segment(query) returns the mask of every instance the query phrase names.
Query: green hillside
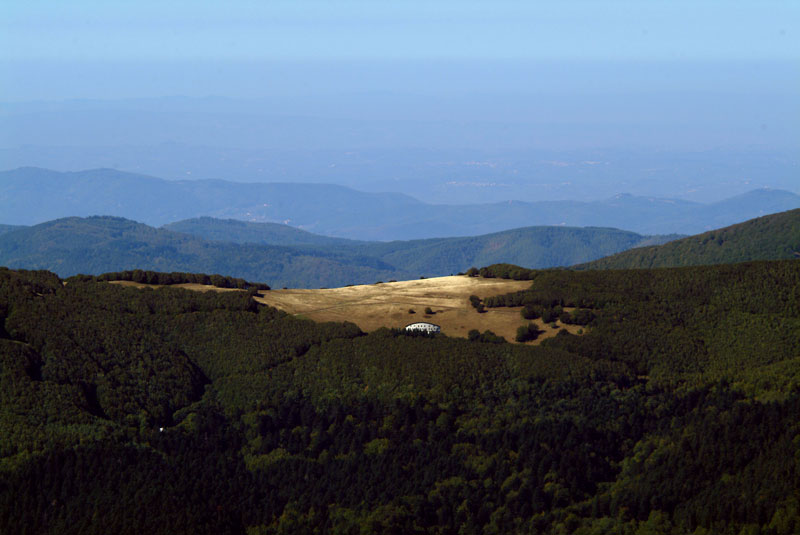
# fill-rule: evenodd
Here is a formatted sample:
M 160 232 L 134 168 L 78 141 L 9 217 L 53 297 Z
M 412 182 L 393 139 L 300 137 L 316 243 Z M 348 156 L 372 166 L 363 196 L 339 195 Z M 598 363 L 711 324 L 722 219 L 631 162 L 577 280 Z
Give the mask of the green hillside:
M 567 227 L 527 227 L 474 237 L 419 240 L 405 242 L 373 243 L 358 249 L 364 253 L 412 272 L 423 272 L 429 269 L 438 270 L 442 275 L 463 271 L 470 267 L 500 263 L 510 263 L 538 268 L 565 266 L 579 262 L 579 258 L 601 257 L 611 251 L 620 251 L 650 243 L 664 243 L 679 236 L 644 236 L 631 232 L 615 229 L 589 227 L 585 228 Z
M 535 271 L 530 290 L 498 299 L 493 305 L 524 303 L 552 311 L 576 305 L 590 319 L 583 336 L 562 333 L 536 347 L 379 330 L 366 336 L 351 324 L 315 324 L 255 303 L 246 292 L 202 293 L 172 288 L 138 289 L 73 278 L 67 285 L 50 273 L 0 270 L 0 533 L 194 533 L 421 533 L 664 534 L 753 533 L 789 535 L 800 528 L 800 262 L 777 261 L 676 269 L 605 271 Z
M 681 239 L 662 245 L 638 248 L 619 253 L 612 256 L 575 266 L 576 269 L 615 269 L 669 267 L 712 264 L 733 263 L 754 260 L 772 260 L 796 258 L 800 257 L 800 208 L 754 219 L 724 228 Z
M 324 236 L 308 232 L 288 225 L 275 223 L 260 223 L 243 221 L 231 219 L 218 219 L 210 217 L 200 217 L 180 221 L 168 224 L 161 227 L 167 230 L 195 235 L 208 240 L 238 243 L 252 243 L 266 245 L 299 246 L 350 246 L 366 242 Z
M 0 265 L 18 268 L 51 270 L 64 277 L 79 273 L 94 274 L 135 269 L 169 272 L 192 272 L 215 273 L 266 283 L 273 287 L 292 285 L 302 287 L 341 286 L 355 281 L 369 283 L 402 275 L 399 270 L 376 259 L 326 252 L 307 253 L 286 247 L 212 242 L 188 235 L 155 228 L 128 220 L 110 217 L 67 218 L 17 230 L 0 236 Z
M 464 271 L 472 266 L 500 263 L 510 263 L 538 268 L 571 265 L 582 261 L 645 245 L 664 243 L 680 236 L 644 236 L 631 232 L 610 228 L 542 227 L 527 227 L 478 236 L 383 242 L 356 241 L 317 235 L 284 225 L 224 220 L 205 217 L 165 225 L 165 229 L 188 233 L 210 240 L 290 246 L 313 250 L 376 258 L 404 272 L 428 276 L 445 275 Z
M 204 218 L 170 226 L 192 231 L 195 235 L 154 228 L 122 218 L 91 217 L 87 218 L 67 218 L 29 227 L 23 227 L 0 235 L 0 265 L 16 268 L 50 270 L 62 276 L 102 273 L 135 269 L 168 272 L 192 272 L 215 273 L 266 283 L 273 287 L 326 287 L 373 283 L 380 280 L 402 279 L 447 275 L 464 271 L 471 266 L 501 262 L 510 262 L 538 267 L 564 266 L 599 257 L 655 240 L 664 240 L 670 237 L 645 237 L 634 233 L 612 229 L 553 227 L 532 227 L 476 237 L 387 242 L 362 242 L 319 236 L 286 226 Z

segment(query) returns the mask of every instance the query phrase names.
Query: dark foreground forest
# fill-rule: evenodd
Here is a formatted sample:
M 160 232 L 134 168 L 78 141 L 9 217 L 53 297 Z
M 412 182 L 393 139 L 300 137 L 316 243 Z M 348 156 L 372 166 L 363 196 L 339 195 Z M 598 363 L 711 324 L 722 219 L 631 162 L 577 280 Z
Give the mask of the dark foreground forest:
M 589 323 L 580 337 L 564 332 L 535 346 L 451 338 L 408 336 L 387 329 L 364 335 L 354 324 L 316 324 L 255 303 L 247 292 L 203 293 L 174 288 L 136 289 L 78 277 L 65 282 L 49 272 L 0 271 L 0 533 L 45 533 L 399 533 L 505 534 L 509 533 L 752 534 L 787 535 L 800 533 L 800 261 L 774 261 L 720 266 L 631 271 L 524 271 L 532 290 L 487 301 L 486 306 L 523 305 L 539 314 L 562 315 L 574 306 Z M 490 277 L 508 273 L 503 267 L 483 271 Z

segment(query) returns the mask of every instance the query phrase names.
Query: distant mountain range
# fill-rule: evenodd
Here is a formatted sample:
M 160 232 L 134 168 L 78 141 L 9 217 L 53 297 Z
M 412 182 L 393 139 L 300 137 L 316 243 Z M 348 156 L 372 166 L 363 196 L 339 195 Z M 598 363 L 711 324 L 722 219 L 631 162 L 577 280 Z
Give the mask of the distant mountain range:
M 118 217 L 71 217 L 13 230 L 0 235 L 0 265 L 17 268 L 50 270 L 64 276 L 80 273 L 93 274 L 131 269 L 216 273 L 267 283 L 274 287 L 323 287 L 452 274 L 476 266 L 507 262 L 533 267 L 565 266 L 597 258 L 636 246 L 663 242 L 676 236 L 643 236 L 632 232 L 601 228 L 531 227 L 472 237 L 386 242 L 365 242 L 319 236 L 283 225 L 203 218 L 179 222 L 160 229 Z
M 636 248 L 577 266 L 578 269 L 613 269 L 670 267 L 743 262 L 746 261 L 800 258 L 800 208 L 754 219 L 728 227 L 673 241 L 662 245 Z
M 414 199 L 425 197 L 424 189 L 403 193 L 368 193 L 330 184 L 268 183 L 237 183 L 220 180 L 171 181 L 108 169 L 64 173 L 29 167 L 0 172 L 0 219 L 6 224 L 33 224 L 62 217 L 104 214 L 128 218 L 156 226 L 202 216 L 257 222 L 286 223 L 318 234 L 364 240 L 404 240 L 451 236 L 471 236 L 536 225 L 592 226 L 622 228 L 643 234 L 693 234 L 739 222 L 745 219 L 800 207 L 800 196 L 787 191 L 760 189 L 713 204 L 700 204 L 686 201 L 621 195 L 595 202 L 557 201 L 528 202 L 510 201 L 499 203 L 462 205 L 433 205 Z

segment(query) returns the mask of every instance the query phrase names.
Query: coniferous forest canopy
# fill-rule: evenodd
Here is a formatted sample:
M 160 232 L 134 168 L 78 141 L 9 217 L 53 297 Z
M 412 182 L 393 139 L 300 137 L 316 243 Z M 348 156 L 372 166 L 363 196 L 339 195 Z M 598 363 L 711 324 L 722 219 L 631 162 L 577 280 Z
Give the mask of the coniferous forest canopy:
M 365 335 L 353 324 L 316 324 L 256 303 L 247 292 L 194 292 L 172 287 L 137 289 L 82 276 L 63 281 L 50 272 L 0 270 L 0 533 L 666 533 L 795 534 L 800 526 L 800 262 L 789 260 L 669 269 L 601 271 L 527 270 L 508 265 L 475 270 L 486 275 L 531 279 L 531 290 L 483 301 L 484 306 L 524 306 L 529 314 L 567 315 L 585 324 L 581 336 L 564 332 L 535 346 L 504 343 L 482 337 L 412 336 L 385 329 Z

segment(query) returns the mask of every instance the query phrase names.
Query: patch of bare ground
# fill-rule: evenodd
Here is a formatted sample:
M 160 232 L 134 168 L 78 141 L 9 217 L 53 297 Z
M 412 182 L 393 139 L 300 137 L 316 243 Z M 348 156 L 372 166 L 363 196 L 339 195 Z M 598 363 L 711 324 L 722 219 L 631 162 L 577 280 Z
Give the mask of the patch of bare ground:
M 425 279 L 343 287 L 328 289 L 289 289 L 260 292 L 256 300 L 295 315 L 318 321 L 352 322 L 368 333 L 382 327 L 401 328 L 413 322 L 424 321 L 439 325 L 447 336 L 465 337 L 472 328 L 481 331 L 490 330 L 513 343 L 518 327 L 529 323 L 521 317 L 520 308 L 491 308 L 480 314 L 470 305 L 469 298 L 473 294 L 481 298 L 524 290 L 530 287 L 532 282 L 460 276 L 450 276 Z M 533 345 L 559 332 L 537 320 L 539 327 L 543 332 Z M 576 334 L 580 326 L 565 326 L 558 322 L 558 326 Z M 425 314 L 426 307 L 432 309 L 433 314 Z

